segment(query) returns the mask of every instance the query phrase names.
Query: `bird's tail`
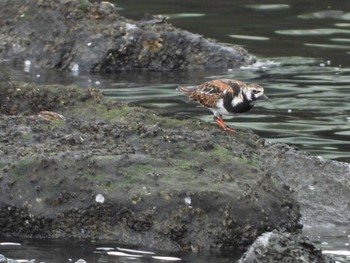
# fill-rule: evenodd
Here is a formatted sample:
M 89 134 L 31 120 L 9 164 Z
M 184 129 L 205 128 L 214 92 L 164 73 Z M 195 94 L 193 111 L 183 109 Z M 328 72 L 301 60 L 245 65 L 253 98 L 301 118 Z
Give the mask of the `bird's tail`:
M 180 86 L 176 89 L 181 92 L 185 95 L 189 96 L 190 95 L 197 90 L 197 86 L 189 86 L 183 87 L 185 86 Z

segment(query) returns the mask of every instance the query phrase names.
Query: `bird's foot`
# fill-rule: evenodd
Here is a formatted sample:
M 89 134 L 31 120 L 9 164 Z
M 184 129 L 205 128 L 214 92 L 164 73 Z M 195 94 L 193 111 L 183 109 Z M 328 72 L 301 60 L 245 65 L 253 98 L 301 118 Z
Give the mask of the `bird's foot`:
M 223 128 L 225 131 L 234 132 L 232 133 L 237 133 L 237 131 L 233 128 L 228 126 L 224 126 Z
M 223 130 L 235 133 L 237 132 L 236 130 L 224 124 L 224 122 L 222 118 L 222 116 L 218 117 L 214 117 L 214 121 L 218 124 L 219 128 L 223 129 Z

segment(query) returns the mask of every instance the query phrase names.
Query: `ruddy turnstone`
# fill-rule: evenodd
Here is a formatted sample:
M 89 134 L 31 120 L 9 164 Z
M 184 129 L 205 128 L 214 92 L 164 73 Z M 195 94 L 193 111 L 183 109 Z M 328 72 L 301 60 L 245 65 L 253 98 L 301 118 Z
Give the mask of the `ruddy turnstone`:
M 218 125 L 221 128 L 227 131 L 236 132 L 235 129 L 225 125 L 223 120 L 222 115 L 230 115 L 247 112 L 253 107 L 257 99 L 270 100 L 264 93 L 263 87 L 255 83 L 248 84 L 238 80 L 230 79 L 217 79 L 215 80 L 211 80 L 196 86 L 178 87 L 178 90 L 191 99 L 198 102 L 211 110 L 214 115 L 214 120 Z

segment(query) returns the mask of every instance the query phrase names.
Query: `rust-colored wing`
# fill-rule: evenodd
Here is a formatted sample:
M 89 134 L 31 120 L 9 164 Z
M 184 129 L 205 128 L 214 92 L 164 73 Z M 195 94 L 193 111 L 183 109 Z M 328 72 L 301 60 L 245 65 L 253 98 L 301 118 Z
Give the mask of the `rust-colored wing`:
M 242 86 L 243 87 L 247 85 L 245 83 L 237 80 L 229 79 L 220 79 L 216 80 L 212 80 L 197 86 L 179 87 L 179 90 L 189 97 L 191 99 L 200 103 L 206 107 L 212 108 L 216 107 L 217 102 L 221 99 L 226 95 L 230 95 L 232 97 L 237 96 L 241 90 Z

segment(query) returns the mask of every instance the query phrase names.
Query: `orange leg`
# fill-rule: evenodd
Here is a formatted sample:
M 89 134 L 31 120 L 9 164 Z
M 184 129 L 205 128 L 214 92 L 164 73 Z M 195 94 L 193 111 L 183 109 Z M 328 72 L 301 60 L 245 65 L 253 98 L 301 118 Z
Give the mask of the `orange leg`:
M 219 115 L 219 117 L 214 116 L 214 121 L 218 124 L 219 128 L 221 128 L 226 131 L 234 132 L 238 132 L 236 130 L 230 127 L 225 125 L 223 119 L 222 120 L 222 115 Z

